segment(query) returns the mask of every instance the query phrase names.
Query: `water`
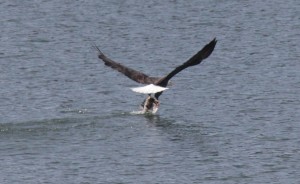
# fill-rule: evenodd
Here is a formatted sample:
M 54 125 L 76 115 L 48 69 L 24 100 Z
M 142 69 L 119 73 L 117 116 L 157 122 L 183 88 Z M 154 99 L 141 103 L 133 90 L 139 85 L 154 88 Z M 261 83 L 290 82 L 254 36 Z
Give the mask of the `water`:
M 41 1 L 4 1 L 0 3 L 1 30 L 0 65 L 0 141 L 1 183 L 183 183 L 300 183 L 300 124 L 300 73 L 299 50 L 300 36 L 300 2 L 295 0 L 279 1 L 190 1 L 186 2 L 172 1 Z M 173 68 L 187 60 L 214 37 L 218 39 L 217 47 L 211 56 L 200 66 L 190 68 L 182 72 L 172 80 L 173 86 L 161 96 L 161 105 L 157 115 L 139 115 L 133 113 L 145 97 L 129 90 L 137 84 L 105 66 L 97 59 L 96 52 L 90 47 L 95 43 L 111 58 L 150 75 L 159 76 L 166 74 Z

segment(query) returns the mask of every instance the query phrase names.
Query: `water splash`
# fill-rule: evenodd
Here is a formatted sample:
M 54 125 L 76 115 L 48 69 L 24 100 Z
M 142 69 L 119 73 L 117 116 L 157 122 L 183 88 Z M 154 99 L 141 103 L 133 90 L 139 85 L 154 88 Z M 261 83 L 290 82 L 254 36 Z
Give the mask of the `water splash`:
M 142 110 L 138 111 L 133 111 L 129 113 L 132 115 L 142 115 L 140 114 L 147 115 L 155 115 L 158 109 L 157 110 L 149 111 Z

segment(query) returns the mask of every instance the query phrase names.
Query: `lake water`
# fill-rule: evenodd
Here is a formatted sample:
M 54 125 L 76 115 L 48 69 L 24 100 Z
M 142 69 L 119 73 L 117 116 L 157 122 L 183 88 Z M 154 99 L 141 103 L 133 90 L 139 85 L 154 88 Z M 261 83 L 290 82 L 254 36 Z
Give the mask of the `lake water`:
M 65 184 L 86 183 L 161 183 L 204 184 L 281 183 L 296 184 L 300 183 L 300 9 L 300 0 L 235 1 L 231 0 L 175 1 L 97 0 L 59 1 L 34 0 L 30 1 L 2 0 L 0 4 L 1 29 L 0 42 L 0 183 L 60 183 Z M 185 70 L 172 79 L 173 86 L 160 97 L 161 105 L 157 115 L 132 115 L 144 98 L 143 95 L 131 92 L 130 88 L 141 86 L 102 64 L 91 45 L 96 44 L 112 59 L 153 76 L 163 76 L 193 55 L 215 37 L 219 40 L 211 56 L 200 65 Z

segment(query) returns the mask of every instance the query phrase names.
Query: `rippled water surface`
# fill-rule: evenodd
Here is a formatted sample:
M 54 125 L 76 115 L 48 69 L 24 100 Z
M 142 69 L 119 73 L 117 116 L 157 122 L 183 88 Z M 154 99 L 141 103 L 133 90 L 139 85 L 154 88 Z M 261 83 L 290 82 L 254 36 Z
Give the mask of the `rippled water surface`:
M 300 107 L 300 4 L 298 0 L 275 1 L 210 1 L 138 1 L 134 0 L 122 1 L 56 1 L 36 0 L 32 1 L 2 0 L 0 4 L 1 29 L 0 42 L 0 158 L 1 165 L 0 183 L 191 183 L 238 183 L 300 183 Z M 133 115 L 131 111 L 136 111 L 144 96 L 130 91 L 130 87 L 138 87 L 136 83 L 105 66 L 98 59 L 91 45 L 96 44 L 111 58 L 153 76 L 162 76 L 192 56 L 214 37 L 218 38 L 218 43 L 212 55 L 200 65 L 185 70 L 172 79 L 172 87 L 161 96 L 161 106 L 157 115 Z

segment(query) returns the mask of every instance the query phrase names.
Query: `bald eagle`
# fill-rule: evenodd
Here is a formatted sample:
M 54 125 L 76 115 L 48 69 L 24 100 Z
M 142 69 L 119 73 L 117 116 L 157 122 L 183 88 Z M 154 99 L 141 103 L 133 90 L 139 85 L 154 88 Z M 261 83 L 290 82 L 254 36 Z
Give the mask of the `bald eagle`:
M 166 88 L 170 79 L 183 70 L 191 66 L 197 65 L 201 63 L 205 59 L 210 56 L 214 49 L 217 42 L 216 38 L 215 38 L 202 48 L 202 49 L 189 59 L 181 65 L 172 70 L 171 72 L 166 75 L 162 77 L 152 77 L 140 72 L 125 66 L 109 58 L 105 55 L 103 53 L 95 44 L 94 47 L 98 52 L 98 58 L 102 60 L 106 66 L 108 66 L 115 70 L 116 70 L 123 74 L 129 78 L 141 84 L 148 84 L 145 86 L 131 89 L 136 92 L 148 94 L 149 96 L 143 101 L 142 106 L 143 112 L 150 112 L 154 113 L 158 110 L 159 104 L 159 100 L 158 102 L 159 97 L 163 92 Z

